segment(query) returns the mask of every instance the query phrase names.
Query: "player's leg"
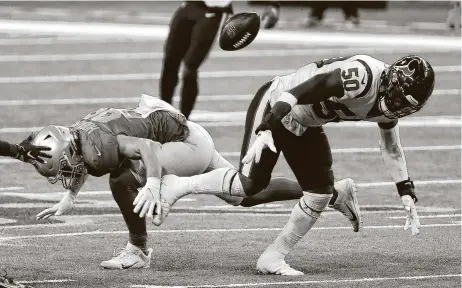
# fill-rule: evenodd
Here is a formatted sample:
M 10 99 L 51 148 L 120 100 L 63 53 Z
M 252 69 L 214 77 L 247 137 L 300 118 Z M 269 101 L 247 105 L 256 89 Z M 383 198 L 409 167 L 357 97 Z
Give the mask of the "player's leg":
M 147 233 L 145 219 L 139 217 L 139 215 L 133 212 L 133 202 L 138 193 L 138 188 L 143 186 L 126 165 L 128 165 L 128 160 L 121 168 L 111 174 L 109 180 L 110 186 L 114 199 L 119 207 L 129 232 L 129 241 L 125 249 L 120 252 L 113 258 L 107 261 L 102 261 L 101 266 L 108 269 L 149 268 L 152 254 L 152 249 L 147 249 Z
M 160 81 L 160 95 L 162 100 L 171 104 L 175 88 L 178 82 L 178 76 L 180 65 L 187 50 L 190 44 L 190 37 L 192 30 L 193 21 L 189 20 L 189 15 L 192 9 L 189 4 L 182 4 L 176 11 L 171 20 L 168 35 L 164 45 L 164 55 Z
M 203 10 L 198 10 L 197 20 L 192 30 L 191 39 L 191 43 L 184 58 L 183 83 L 181 94 L 180 111 L 188 118 L 194 106 L 199 91 L 198 82 L 198 71 L 200 66 L 206 58 L 214 42 L 214 40 L 219 29 L 222 16 L 222 13 L 216 12 L 212 18 L 206 18 L 206 9 Z
M 257 263 L 257 270 L 263 273 L 267 273 L 285 275 L 302 275 L 303 273 L 295 270 L 285 263 L 285 257 L 295 245 L 312 227 L 316 222 L 322 212 L 327 206 L 332 196 L 334 180 L 333 173 L 331 166 L 332 162 L 331 152 L 327 138 L 320 127 L 318 128 L 308 128 L 303 135 L 298 137 L 287 131 L 285 144 L 282 148 L 284 155 L 296 178 L 304 192 L 304 196 L 300 200 L 294 207 L 287 223 L 274 241 L 265 251 L 260 257 Z
M 229 196 L 246 197 L 257 193 L 267 186 L 271 177 L 272 170 L 278 159 L 279 153 L 274 153 L 268 149 L 263 151 L 260 163 L 251 163 L 240 168 L 245 170 L 245 174 L 240 172 L 233 167 L 225 167 L 214 169 L 207 173 L 190 177 L 174 177 L 176 176 L 163 177 L 163 182 L 162 190 L 167 194 L 184 196 L 190 194 L 199 194 L 224 195 L 224 198 Z M 268 106 L 269 95 L 266 91 L 270 87 L 271 83 L 267 83 L 257 93 L 248 109 L 243 147 L 241 153 L 245 155 L 254 131 L 265 115 L 265 111 L 269 111 L 269 104 Z M 208 170 L 218 165 L 211 163 Z M 156 223 L 161 225 L 162 220 Z M 276 148 L 279 144 L 275 141 Z

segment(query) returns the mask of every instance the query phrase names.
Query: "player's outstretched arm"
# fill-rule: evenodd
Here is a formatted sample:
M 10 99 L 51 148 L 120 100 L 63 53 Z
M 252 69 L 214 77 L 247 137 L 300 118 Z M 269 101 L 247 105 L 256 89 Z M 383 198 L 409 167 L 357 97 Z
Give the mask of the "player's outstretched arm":
M 419 234 L 420 224 L 415 205 L 417 198 L 414 192 L 414 185 L 409 176 L 404 152 L 400 142 L 399 131 L 399 127 L 397 126 L 398 120 L 386 123 L 379 123 L 380 131 L 380 142 L 379 142 L 382 158 L 388 169 L 390 175 L 396 184 L 398 192 L 401 198 L 407 217 L 404 229 L 406 230 L 411 226 L 411 232 L 413 236 Z
M 37 220 L 43 220 L 47 219 L 52 216 L 58 216 L 66 214 L 72 209 L 75 200 L 78 193 L 88 177 L 88 173 L 78 178 L 75 178 L 70 188 L 66 192 L 64 196 L 59 203 L 50 208 L 46 209 L 39 213 L 36 217 Z
M 158 153 L 161 148 L 161 144 L 152 140 L 122 135 L 118 135 L 117 138 L 119 149 L 119 153 L 124 156 L 131 159 L 141 159 L 146 167 L 146 175 L 147 181 L 145 186 L 139 192 L 133 203 L 135 206 L 133 211 L 140 214 L 138 215 L 142 218 L 146 215 L 151 218 L 152 218 L 155 206 L 157 209 L 156 214 L 160 213 L 160 187 L 162 172 L 162 167 L 158 157 Z

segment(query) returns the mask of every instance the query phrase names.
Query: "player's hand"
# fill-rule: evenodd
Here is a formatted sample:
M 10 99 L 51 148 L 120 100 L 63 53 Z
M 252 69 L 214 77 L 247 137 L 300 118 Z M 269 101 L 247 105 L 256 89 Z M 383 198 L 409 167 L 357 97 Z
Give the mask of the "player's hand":
M 52 216 L 59 216 L 65 214 L 71 210 L 75 199 L 75 196 L 72 195 L 71 192 L 67 192 L 67 194 L 63 197 L 61 201 L 52 207 L 45 210 L 36 215 L 36 220 L 43 220 L 47 219 Z
M 407 217 L 404 228 L 404 230 L 408 230 L 410 226 L 411 228 L 412 237 L 419 234 L 419 230 L 421 226 L 417 212 L 415 204 L 413 198 L 409 195 L 403 195 L 405 196 L 401 196 L 401 198 Z
M 279 19 L 279 7 L 278 7 L 271 5 L 270 7 L 266 8 L 264 12 L 262 14 L 261 19 L 262 27 L 265 29 L 270 29 L 274 27 L 277 23 Z
M 277 154 L 277 151 L 273 141 L 272 134 L 270 130 L 264 130 L 266 131 L 261 131 L 259 132 L 255 141 L 252 146 L 249 150 L 246 155 L 242 160 L 242 163 L 249 163 L 253 161 L 254 159 L 255 163 L 259 163 L 263 149 L 267 147 L 272 151 Z
M 42 146 L 38 146 L 32 145 L 27 139 L 16 145 L 18 150 L 18 154 L 15 158 L 20 160 L 24 162 L 33 163 L 31 162 L 36 161 L 41 163 L 45 163 L 45 161 L 41 157 L 45 158 L 49 158 L 53 157 L 49 154 L 42 151 L 48 151 L 52 149 L 50 147 Z
M 133 203 L 135 207 L 133 211 L 135 213 L 139 213 L 139 217 L 143 219 L 146 215 L 152 219 L 154 213 L 154 209 L 156 209 L 156 214 L 160 214 L 161 205 L 160 204 L 160 185 L 161 183 L 159 179 L 154 177 L 148 177 L 146 184 L 139 192 Z

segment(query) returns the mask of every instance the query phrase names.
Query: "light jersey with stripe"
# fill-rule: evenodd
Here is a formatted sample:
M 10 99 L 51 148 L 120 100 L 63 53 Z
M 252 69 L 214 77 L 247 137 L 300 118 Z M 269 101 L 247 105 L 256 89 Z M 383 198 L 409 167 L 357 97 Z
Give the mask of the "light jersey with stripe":
M 292 110 L 282 121 L 284 126 L 290 131 L 296 135 L 301 135 L 308 127 L 321 126 L 329 122 L 350 121 L 358 121 L 363 120 L 377 122 L 388 122 L 392 120 L 376 113 L 370 114 L 371 110 L 376 102 L 378 95 L 379 84 L 381 75 L 388 65 L 381 61 L 366 55 L 356 55 L 349 57 L 340 57 L 323 60 L 309 64 L 288 75 L 275 77 L 272 84 L 268 90 L 270 98 L 270 105 L 273 106 L 282 93 L 293 88 L 306 81 L 315 75 L 330 72 L 336 69 L 340 69 L 341 80 L 343 84 L 344 94 L 341 98 L 331 97 L 321 103 L 305 105 L 295 105 Z

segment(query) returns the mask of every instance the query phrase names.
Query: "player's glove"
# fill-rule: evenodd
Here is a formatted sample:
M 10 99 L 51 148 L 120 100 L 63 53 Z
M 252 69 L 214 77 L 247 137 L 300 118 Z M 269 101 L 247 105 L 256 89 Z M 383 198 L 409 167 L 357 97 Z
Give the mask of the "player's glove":
M 47 158 L 51 158 L 52 156 L 51 155 L 44 152 L 42 151 L 48 151 L 52 149 L 50 147 L 42 146 L 38 146 L 32 145 L 27 139 L 20 142 L 22 143 L 16 144 L 17 150 L 17 155 L 14 157 L 24 162 L 28 162 L 31 163 L 35 161 L 42 163 L 46 163 L 45 162 L 41 157 Z
M 404 228 L 404 230 L 408 230 L 411 226 L 412 237 L 419 234 L 419 230 L 421 226 L 415 205 L 418 200 L 415 194 L 414 190 L 414 186 L 413 182 L 409 179 L 396 183 L 397 188 L 403 204 L 407 217 Z
M 272 132 L 269 130 L 265 130 L 263 131 L 259 131 L 256 139 L 252 146 L 247 153 L 246 156 L 242 159 L 242 163 L 249 163 L 253 161 L 255 161 L 255 163 L 259 163 L 263 149 L 268 148 L 275 153 L 277 153 L 277 152 L 272 136 Z
M 142 218 L 146 215 L 152 219 L 154 213 L 154 209 L 156 210 L 156 214 L 160 214 L 161 210 L 160 199 L 160 188 L 161 182 L 158 178 L 152 177 L 148 177 L 146 184 L 139 192 L 133 203 L 135 207 L 133 211 L 135 213 L 139 213 L 139 217 Z
M 47 209 L 46 209 L 38 214 L 37 213 L 36 219 L 39 220 L 43 220 L 47 219 L 52 216 L 59 216 L 65 214 L 71 210 L 76 196 L 71 193 L 73 192 L 68 191 L 61 201 L 52 207 Z
M 411 230 L 412 236 L 418 235 L 420 231 L 419 230 L 421 226 L 419 219 L 414 201 L 411 196 L 407 195 L 405 195 L 401 197 L 401 198 L 407 217 L 404 228 L 404 230 L 408 230 L 411 226 Z
M 279 19 L 279 7 L 275 5 L 270 5 L 272 6 L 267 7 L 263 13 L 262 14 L 261 19 L 262 27 L 265 29 L 270 29 L 274 27 L 277 23 Z

